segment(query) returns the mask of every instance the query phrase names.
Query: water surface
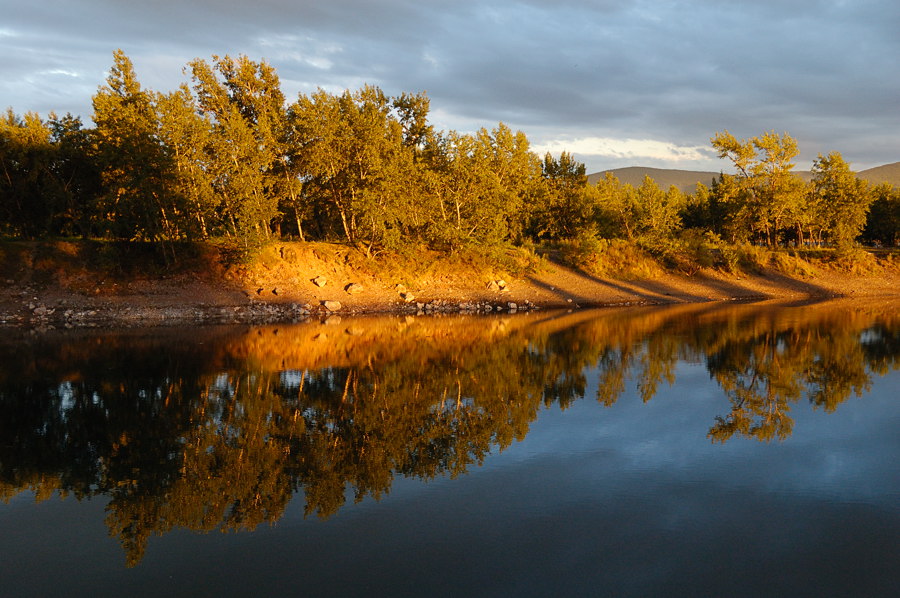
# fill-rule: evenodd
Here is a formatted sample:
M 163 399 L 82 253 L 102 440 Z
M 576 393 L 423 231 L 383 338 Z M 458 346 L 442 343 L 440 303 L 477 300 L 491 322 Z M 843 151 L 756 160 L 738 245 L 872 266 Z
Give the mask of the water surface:
M 608 596 L 896 595 L 900 565 L 900 477 L 898 469 L 900 312 L 892 307 L 707 305 L 494 316 L 339 318 L 287 326 L 28 333 L 12 331 L 0 343 L 0 499 L 0 580 L 9 595 L 236 595 L 267 592 L 312 595 L 581 595 Z

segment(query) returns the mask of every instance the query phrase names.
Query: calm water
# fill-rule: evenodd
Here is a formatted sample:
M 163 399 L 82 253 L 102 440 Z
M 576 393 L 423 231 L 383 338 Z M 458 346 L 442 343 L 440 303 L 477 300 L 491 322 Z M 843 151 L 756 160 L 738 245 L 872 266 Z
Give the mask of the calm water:
M 787 307 L 707 305 L 484 317 L 341 319 L 288 326 L 29 333 L 4 330 L 0 345 L 0 595 L 75 595 L 536 596 L 897 596 L 900 575 L 900 308 Z

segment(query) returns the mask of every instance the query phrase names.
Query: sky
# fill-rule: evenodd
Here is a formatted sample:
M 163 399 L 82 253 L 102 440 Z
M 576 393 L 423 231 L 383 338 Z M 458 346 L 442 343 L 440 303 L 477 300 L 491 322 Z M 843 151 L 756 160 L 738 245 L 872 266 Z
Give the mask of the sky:
M 728 171 L 708 142 L 715 133 L 726 129 L 742 140 L 770 131 L 790 134 L 800 145 L 797 169 L 808 169 L 815 156 L 838 150 L 856 171 L 900 160 L 900 3 L 895 0 L 439 0 L 37 0 L 0 0 L 0 108 L 10 107 L 17 113 L 74 113 L 90 123 L 91 99 L 108 74 L 114 50 L 120 48 L 131 58 L 143 87 L 167 92 L 190 80 L 182 71 L 190 59 L 242 54 L 274 65 L 289 100 L 320 87 L 333 93 L 375 84 L 391 95 L 425 91 L 431 101 L 430 122 L 439 129 L 471 132 L 503 122 L 526 133 L 535 151 L 570 152 L 592 172 L 626 166 Z

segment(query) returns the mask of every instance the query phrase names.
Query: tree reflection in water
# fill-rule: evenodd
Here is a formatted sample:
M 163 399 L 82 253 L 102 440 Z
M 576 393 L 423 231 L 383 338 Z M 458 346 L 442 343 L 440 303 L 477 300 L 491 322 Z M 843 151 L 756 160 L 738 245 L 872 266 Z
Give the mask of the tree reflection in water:
M 564 408 L 585 395 L 589 376 L 597 376 L 597 401 L 609 407 L 633 383 L 643 401 L 651 401 L 661 382 L 673 383 L 678 362 L 704 363 L 727 399 L 707 434 L 713 442 L 724 442 L 736 435 L 765 441 L 788 438 L 792 430 L 791 408 L 802 398 L 830 413 L 849 397 L 866 392 L 873 377 L 896 368 L 900 354 L 900 320 L 887 312 L 818 307 L 801 310 L 746 306 L 697 305 L 663 309 L 613 310 L 506 317 L 400 318 L 321 322 L 283 327 L 195 329 L 187 339 L 179 330 L 86 333 L 10 334 L 0 345 L 0 495 L 4 500 L 30 489 L 40 500 L 52 495 L 109 496 L 106 524 L 123 545 L 130 566 L 141 560 L 149 536 L 180 527 L 196 530 L 242 530 L 278 520 L 294 494 L 303 492 L 306 513 L 328 518 L 343 505 L 348 488 L 357 501 L 388 493 L 395 475 L 424 479 L 457 475 L 482 462 L 488 453 L 524 438 L 540 409 L 554 405 Z

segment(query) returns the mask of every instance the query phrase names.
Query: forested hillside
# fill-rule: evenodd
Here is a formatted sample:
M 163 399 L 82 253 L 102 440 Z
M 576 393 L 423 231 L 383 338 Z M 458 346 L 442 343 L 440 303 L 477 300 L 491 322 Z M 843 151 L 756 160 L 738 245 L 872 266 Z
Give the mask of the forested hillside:
M 429 122 L 430 99 L 422 92 L 391 97 L 375 86 L 335 94 L 322 90 L 286 99 L 274 68 L 243 56 L 193 60 L 185 67 L 190 80 L 174 91 L 160 92 L 142 87 L 127 55 L 117 50 L 109 76 L 93 98 L 92 127 L 78 117 L 8 112 L 0 120 L 0 234 L 21 238 L 76 237 L 155 242 L 174 258 L 178 242 L 211 239 L 245 250 L 274 238 L 341 241 L 372 251 L 407 251 L 420 245 L 450 253 L 464 248 L 545 243 L 596 245 L 596 241 L 620 239 L 662 256 L 688 246 L 751 243 L 778 246 L 833 246 L 846 251 L 860 239 L 887 245 L 900 243 L 900 191 L 889 184 L 872 185 L 856 175 L 838 152 L 819 156 L 807 178 L 793 170 L 798 144 L 786 133 L 768 132 L 742 141 L 723 131 L 710 140 L 732 174 L 702 173 L 707 181 L 686 190 L 684 180 L 665 187 L 646 174 L 639 182 L 609 173 L 592 182 L 570 154 L 537 156 L 531 149 L 526 134 L 501 124 L 472 133 L 436 130 Z

